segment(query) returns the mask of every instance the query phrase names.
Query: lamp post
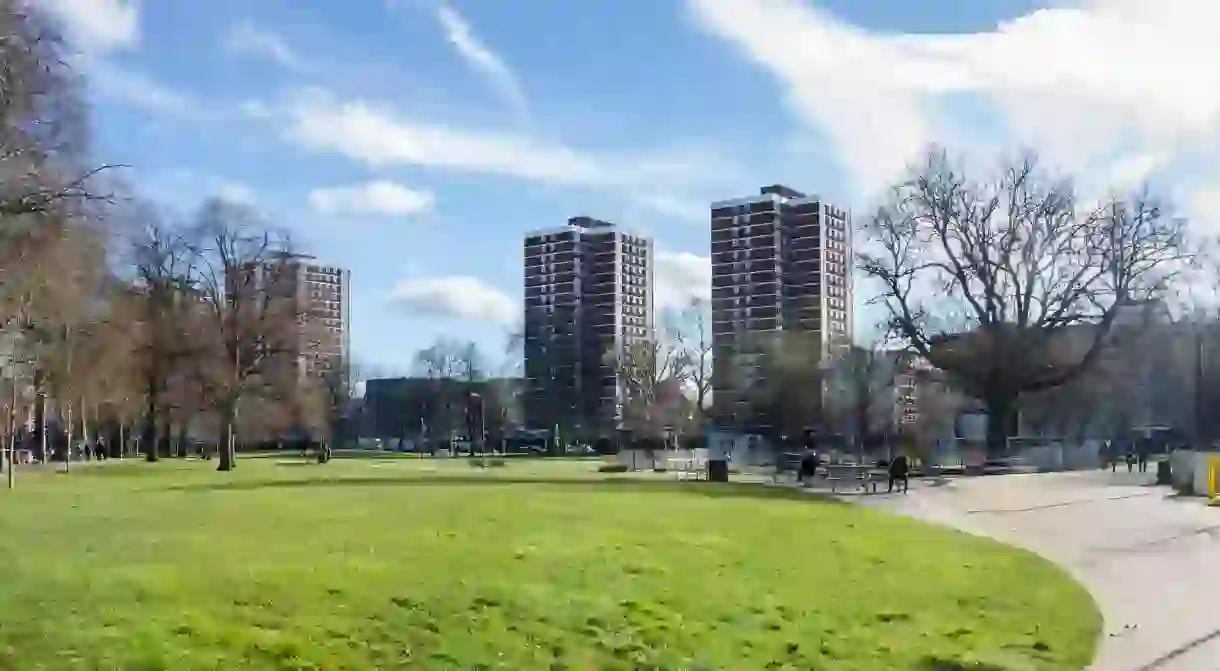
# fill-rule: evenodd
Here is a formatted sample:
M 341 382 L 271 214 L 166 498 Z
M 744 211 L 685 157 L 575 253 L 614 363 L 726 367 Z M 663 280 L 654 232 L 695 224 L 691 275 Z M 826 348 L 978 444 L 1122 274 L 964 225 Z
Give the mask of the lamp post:
M 486 440 L 485 413 L 485 407 L 483 403 L 482 396 L 478 393 L 472 391 L 469 395 L 468 416 L 470 419 L 469 423 L 472 425 L 476 416 L 473 411 L 473 406 L 477 403 L 478 411 L 478 440 L 480 455 L 485 454 Z M 473 442 L 476 433 L 471 426 L 470 438 Z
M 1204 348 L 1203 325 L 1199 325 L 1195 330 L 1195 359 L 1194 382 L 1194 439 L 1196 449 L 1201 449 L 1204 441 L 1203 418 L 1203 406 Z

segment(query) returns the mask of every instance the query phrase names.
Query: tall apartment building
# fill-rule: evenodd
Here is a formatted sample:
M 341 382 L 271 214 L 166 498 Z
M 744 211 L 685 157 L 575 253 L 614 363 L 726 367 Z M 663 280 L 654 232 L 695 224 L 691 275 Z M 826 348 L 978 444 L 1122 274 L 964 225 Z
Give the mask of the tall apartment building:
M 291 253 L 278 254 L 256 268 L 249 268 L 247 272 L 256 272 L 255 285 L 262 291 L 277 297 L 295 300 L 294 311 L 303 318 L 298 320 L 296 356 L 288 359 L 293 373 L 300 379 L 310 376 L 322 377 L 334 373 L 347 373 L 350 360 L 350 271 L 338 267 L 318 264 L 313 256 Z
M 616 428 L 621 415 L 618 380 L 612 358 L 628 344 L 651 337 L 653 330 L 653 241 L 649 238 L 627 232 L 608 222 L 582 216 L 569 219 L 566 226 L 528 233 L 524 241 L 524 301 L 525 411 L 527 424 L 534 428 L 560 427 L 589 435 L 605 435 Z
M 311 342 L 305 356 L 304 373 L 321 376 L 337 373 L 347 374 L 350 363 L 351 271 L 339 267 L 308 263 L 303 259 L 296 267 L 297 282 L 311 323 L 311 337 L 316 343 Z
M 717 370 L 714 376 L 714 396 L 718 414 L 741 417 L 746 411 L 744 394 L 757 372 L 760 343 L 767 333 L 801 331 L 816 335 L 826 357 L 839 345 L 851 343 L 853 318 L 852 295 L 852 248 L 850 214 L 820 199 L 780 185 L 762 187 L 757 195 L 716 202 L 711 205 L 712 305 L 713 356 Z

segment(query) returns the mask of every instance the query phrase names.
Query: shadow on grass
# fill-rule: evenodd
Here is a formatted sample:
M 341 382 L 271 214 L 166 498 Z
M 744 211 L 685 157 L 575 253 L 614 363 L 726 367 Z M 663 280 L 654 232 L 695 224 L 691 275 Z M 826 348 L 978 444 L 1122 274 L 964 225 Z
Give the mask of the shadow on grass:
M 531 477 L 471 476 L 450 475 L 445 476 L 414 475 L 406 477 L 352 477 L 238 481 L 189 484 L 167 488 L 173 491 L 250 491 L 254 490 L 341 487 L 438 487 L 471 486 L 495 487 L 531 485 L 579 490 L 649 494 L 664 493 L 686 493 L 714 498 L 736 498 L 813 501 L 842 505 L 850 505 L 831 496 L 748 483 L 675 482 L 647 481 L 619 478 L 591 478 L 587 479 Z
M 913 671 L 1008 671 L 1008 667 L 998 665 L 985 662 L 964 662 L 956 660 L 942 658 L 938 656 L 929 655 L 924 657 L 913 667 Z

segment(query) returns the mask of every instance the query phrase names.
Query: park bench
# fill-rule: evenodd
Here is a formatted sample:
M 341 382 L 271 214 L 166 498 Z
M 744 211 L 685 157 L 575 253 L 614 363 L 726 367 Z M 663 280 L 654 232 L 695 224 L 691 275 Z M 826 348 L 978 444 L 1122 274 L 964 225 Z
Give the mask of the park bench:
M 693 458 L 688 458 L 677 457 L 668 459 L 667 465 L 669 471 L 675 475 L 676 479 L 683 480 L 691 479 L 694 480 L 701 480 L 707 478 L 707 466 L 706 461 Z
M 857 489 L 866 493 L 877 493 L 878 485 L 882 483 L 888 484 L 888 472 L 884 470 L 862 465 L 831 465 L 826 467 L 827 472 L 825 480 L 831 487 L 832 491 L 837 493 L 838 488 L 846 484 L 852 489 Z
M 784 453 L 776 456 L 773 480 L 776 483 L 790 479 L 794 480 L 798 477 L 801 459 L 803 455 L 796 453 Z
M 841 483 L 848 483 L 856 487 L 862 487 L 865 474 L 867 468 L 858 466 L 834 464 L 826 466 L 826 473 L 825 482 L 831 486 L 832 492 L 836 492 Z
M 878 485 L 883 483 L 888 485 L 889 479 L 889 474 L 885 471 L 877 469 L 870 469 L 865 475 L 865 480 L 863 485 L 869 487 L 872 493 L 877 493 L 878 489 Z

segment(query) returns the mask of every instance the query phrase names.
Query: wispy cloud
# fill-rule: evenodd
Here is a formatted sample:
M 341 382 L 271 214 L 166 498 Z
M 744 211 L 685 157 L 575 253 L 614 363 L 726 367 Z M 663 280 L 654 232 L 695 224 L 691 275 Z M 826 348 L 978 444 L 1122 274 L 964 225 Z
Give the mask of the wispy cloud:
M 293 70 L 305 70 L 304 60 L 296 50 L 292 48 L 284 38 L 278 34 L 257 26 L 247 19 L 231 27 L 224 43 L 224 49 L 231 55 L 265 58 L 283 67 Z
M 330 215 L 410 217 L 428 214 L 435 208 L 436 200 L 432 191 L 418 190 L 387 180 L 376 180 L 362 184 L 319 188 L 309 192 L 309 203 L 314 210 L 320 213 Z
M 135 0 L 42 0 L 39 4 L 43 6 L 62 22 L 67 36 L 77 48 L 93 56 L 99 56 L 112 51 L 136 47 L 140 38 L 139 3 Z
M 154 200 L 164 206 L 176 211 L 185 212 L 199 203 L 210 198 L 219 198 L 232 202 L 250 205 L 256 204 L 258 199 L 254 188 L 247 184 L 227 177 L 186 168 L 163 171 L 145 172 L 136 167 L 134 172 L 145 193 Z
M 528 117 L 528 103 L 522 87 L 517 77 L 501 56 L 495 52 L 477 37 L 469 21 L 448 2 L 442 2 L 438 7 L 436 17 L 445 33 L 447 39 L 461 58 L 474 70 L 488 80 L 490 84 L 521 119 Z
M 702 150 L 640 151 L 613 152 L 580 150 L 525 134 L 478 130 L 412 119 L 360 100 L 341 101 L 324 91 L 312 90 L 302 93 L 287 103 L 284 131 L 290 142 L 313 151 L 335 153 L 371 167 L 413 166 L 508 177 L 549 185 L 625 189 L 678 187 L 721 177 L 731 168 L 719 157 Z
M 522 313 L 521 303 L 482 280 L 471 276 L 450 276 L 404 280 L 396 285 L 389 295 L 389 303 L 400 310 L 427 316 L 469 320 L 501 325 L 510 325 L 520 320 Z
M 1186 0 L 1169 0 L 1159 3 L 1124 0 L 1087 0 L 1039 10 L 984 31 L 955 35 L 877 33 L 848 23 L 802 0 L 685 0 L 699 26 L 735 47 L 780 82 L 795 113 L 828 137 L 862 193 L 872 193 L 889 182 L 932 140 L 953 140 L 955 129 L 951 114 L 955 101 L 966 97 L 998 112 L 997 146 L 1024 144 L 1039 150 L 1050 163 L 1077 172 L 1119 164 L 1119 173 L 1138 173 L 1160 150 L 1191 145 L 1190 139 L 1213 134 L 1220 117 L 1220 70 L 1198 66 L 1220 59 L 1220 44 L 1208 28 L 1220 20 L 1220 4 Z
M 682 310 L 695 300 L 710 301 L 712 274 L 710 257 L 683 252 L 657 251 L 655 258 L 655 285 L 654 308 L 658 314 L 672 310 Z
M 107 59 L 93 61 L 88 64 L 88 81 L 93 91 L 103 98 L 140 109 L 154 114 L 189 119 L 203 119 L 209 114 L 190 96 L 139 71 L 129 69 Z
M 226 180 L 221 180 L 216 186 L 216 193 L 219 198 L 230 202 L 247 205 L 252 205 L 256 204 L 257 200 L 254 189 L 243 183 Z

